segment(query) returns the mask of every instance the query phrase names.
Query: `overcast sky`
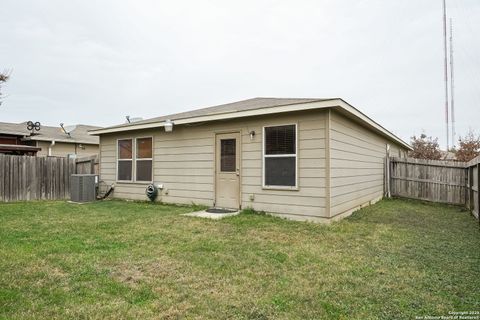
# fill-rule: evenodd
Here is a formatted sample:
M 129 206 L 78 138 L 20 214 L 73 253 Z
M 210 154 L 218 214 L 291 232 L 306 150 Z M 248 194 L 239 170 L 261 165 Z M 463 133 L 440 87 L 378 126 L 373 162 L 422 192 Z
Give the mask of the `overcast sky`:
M 0 108 L 0 121 L 17 122 L 32 120 L 51 125 L 80 123 L 105 126 L 123 123 L 125 115 L 147 118 L 256 97 L 341 97 L 404 139 L 423 132 L 439 137 L 441 144 L 445 144 L 443 73 L 442 10 L 441 0 L 419 0 L 245 1 L 112 1 L 40 1 L 2 0 L 0 26 L 0 69 L 13 69 L 11 79 L 1 90 L 7 96 Z M 480 130 L 480 0 L 448 0 L 448 15 L 454 19 L 456 132 L 463 135 L 470 128 Z

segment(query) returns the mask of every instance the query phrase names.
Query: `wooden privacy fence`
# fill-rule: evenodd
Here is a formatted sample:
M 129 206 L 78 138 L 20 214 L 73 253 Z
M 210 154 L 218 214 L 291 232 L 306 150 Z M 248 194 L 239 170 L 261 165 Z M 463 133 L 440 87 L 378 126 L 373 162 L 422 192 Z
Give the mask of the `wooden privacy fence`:
M 70 196 L 70 180 L 71 174 L 77 173 L 78 167 L 85 171 L 80 173 L 95 173 L 93 172 L 87 172 L 87 168 L 81 166 L 88 162 L 81 159 L 76 160 L 71 158 L 55 157 L 17 156 L 0 154 L 0 201 L 7 202 L 14 201 L 33 200 L 48 199 L 52 200 L 59 199 L 68 199 Z M 89 168 L 95 168 L 90 163 L 96 159 L 89 159 Z M 77 167 L 77 161 L 81 161 Z
M 99 174 L 99 161 L 98 156 L 93 156 L 81 158 L 77 158 L 76 161 L 76 173 L 79 174 Z
M 468 191 L 466 199 L 466 207 L 470 209 L 474 215 L 478 218 L 480 218 L 480 156 L 466 164 L 467 172 L 468 170 L 467 189 Z
M 478 219 L 480 198 L 479 187 L 480 161 L 480 157 L 477 158 L 467 163 L 461 162 L 428 160 L 408 158 L 387 158 L 387 177 L 387 193 L 396 196 L 466 206 Z

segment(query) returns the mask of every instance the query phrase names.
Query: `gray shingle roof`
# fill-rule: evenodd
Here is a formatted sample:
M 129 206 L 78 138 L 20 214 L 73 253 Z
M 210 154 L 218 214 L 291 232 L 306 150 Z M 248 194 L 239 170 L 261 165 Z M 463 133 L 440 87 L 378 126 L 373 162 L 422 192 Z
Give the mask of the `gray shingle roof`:
M 335 98 L 327 99 L 292 98 L 255 98 L 251 99 L 245 100 L 200 109 L 157 117 L 131 123 L 124 124 L 103 128 L 103 129 L 127 127 L 132 125 L 145 124 L 165 121 L 169 119 L 173 121 L 181 119 L 184 119 L 201 116 L 218 115 L 218 114 L 235 112 L 252 110 L 275 107 L 295 104 L 304 103 L 316 102 L 329 100 L 333 100 Z
M 407 148 L 412 149 L 408 144 L 354 107 L 340 98 L 314 99 L 304 98 L 254 98 L 251 99 L 205 108 L 153 118 L 135 122 L 113 126 L 91 131 L 90 134 L 95 135 L 134 130 L 159 127 L 164 126 L 166 120 L 170 120 L 174 123 L 181 124 L 192 123 L 202 121 L 209 121 L 213 119 L 228 119 L 256 114 L 268 114 L 278 112 L 285 112 L 281 110 L 308 110 L 314 108 L 335 108 L 357 120 L 381 134 Z
M 27 123 L 12 123 L 0 122 L 0 134 L 6 134 L 22 136 L 29 140 L 48 141 L 54 140 L 58 142 L 77 143 L 94 144 L 98 144 L 99 140 L 98 136 L 93 136 L 88 134 L 89 130 L 99 129 L 101 127 L 85 125 L 77 125 L 75 129 L 69 133 L 71 137 L 64 133 L 61 127 L 45 126 L 42 125 L 40 131 L 36 131 L 37 134 L 30 136 L 30 132 L 27 128 Z

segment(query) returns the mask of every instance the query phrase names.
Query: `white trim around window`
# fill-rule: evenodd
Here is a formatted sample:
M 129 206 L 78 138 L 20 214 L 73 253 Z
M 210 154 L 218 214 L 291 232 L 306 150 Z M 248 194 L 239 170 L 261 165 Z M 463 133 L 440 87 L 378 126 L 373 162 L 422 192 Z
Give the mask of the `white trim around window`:
M 135 176 L 134 175 L 135 182 L 149 183 L 153 182 L 153 154 L 154 150 L 153 143 L 154 145 L 154 140 L 152 136 L 147 136 L 143 137 L 136 137 L 135 140 L 135 166 L 134 170 Z M 151 139 L 151 158 L 138 158 L 137 155 L 137 140 L 142 139 L 149 139 L 147 138 Z M 138 180 L 137 177 L 137 165 L 138 161 L 150 161 L 151 163 L 151 175 L 150 180 Z
M 153 183 L 153 174 L 154 176 L 153 168 L 154 158 L 153 160 L 154 152 L 154 141 L 153 136 L 144 136 L 140 137 L 122 138 L 116 140 L 116 181 L 122 183 Z M 149 137 L 152 141 L 152 158 L 138 158 L 136 152 L 137 154 L 137 139 L 144 139 Z M 151 180 L 137 180 L 137 161 L 151 161 Z M 119 159 L 119 141 L 132 141 L 132 155 L 130 159 Z M 119 162 L 124 161 L 130 161 L 132 165 L 131 166 L 131 180 L 119 180 Z
M 124 138 L 120 139 L 117 139 L 116 142 L 116 181 L 119 182 L 133 182 L 134 176 L 133 177 L 134 171 L 134 166 L 133 159 L 135 151 L 135 140 L 132 138 Z M 119 142 L 122 141 L 127 141 L 130 140 L 132 144 L 132 154 L 130 159 L 120 159 L 119 154 Z M 121 162 L 122 161 L 127 162 L 127 161 L 131 162 L 131 180 L 120 180 L 119 177 L 119 162 Z
M 263 126 L 262 131 L 262 189 L 283 190 L 298 190 L 298 140 L 299 142 L 298 135 L 298 123 L 288 123 L 286 124 L 274 124 L 266 126 Z M 275 185 L 265 185 L 265 174 L 266 170 L 265 161 L 266 158 L 280 158 L 283 157 L 295 157 L 295 186 Z M 286 154 L 266 155 L 266 133 L 265 135 L 266 128 L 279 127 L 286 126 L 290 126 L 295 125 L 295 154 Z

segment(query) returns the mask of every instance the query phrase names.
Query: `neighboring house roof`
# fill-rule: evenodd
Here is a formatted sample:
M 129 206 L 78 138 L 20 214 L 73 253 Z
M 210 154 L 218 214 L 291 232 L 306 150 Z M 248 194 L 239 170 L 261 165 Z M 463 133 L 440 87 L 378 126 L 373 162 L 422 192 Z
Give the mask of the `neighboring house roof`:
M 448 151 L 442 151 L 444 150 L 440 151 L 441 155 L 441 158 L 444 160 L 456 160 L 456 154 L 454 152 Z
M 24 140 L 45 141 L 50 141 L 54 140 L 57 142 L 74 143 L 95 144 L 99 144 L 99 138 L 88 134 L 89 130 L 99 129 L 101 127 L 85 125 L 77 125 L 75 129 L 70 132 L 70 136 L 64 132 L 61 127 L 43 126 L 42 124 L 40 131 L 36 131 L 33 136 L 27 128 L 27 123 L 12 123 L 0 122 L 0 135 L 3 134 L 22 136 Z
M 27 133 L 28 135 L 28 131 L 26 128 L 26 124 L 8 123 L 4 122 L 0 122 L 0 134 L 14 135 L 19 136 L 23 136 Z
M 35 153 L 41 150 L 42 149 L 37 147 L 31 146 L 21 145 L 1 144 L 0 145 L 0 152 L 20 151 L 23 152 L 31 152 Z
M 319 109 L 330 108 L 334 108 L 351 118 L 357 120 L 386 137 L 411 150 L 410 145 L 398 137 L 340 98 L 318 99 L 294 98 L 254 98 L 236 102 L 179 113 L 144 120 L 131 123 L 123 124 L 89 131 L 93 135 L 151 128 L 162 127 L 170 120 L 175 125 L 238 118 L 296 111 Z

